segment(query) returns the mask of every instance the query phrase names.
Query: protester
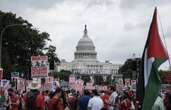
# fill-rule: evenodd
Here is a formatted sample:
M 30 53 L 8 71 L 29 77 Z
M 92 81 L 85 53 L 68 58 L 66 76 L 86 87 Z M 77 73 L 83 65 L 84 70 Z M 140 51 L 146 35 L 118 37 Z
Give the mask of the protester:
M 44 93 L 44 100 L 45 106 L 45 110 L 48 110 L 48 104 L 50 99 L 49 95 L 49 91 L 47 89 Z
M 92 93 L 93 91 L 93 98 L 90 99 L 88 103 L 88 110 L 101 110 L 102 109 L 104 105 L 103 106 L 103 102 L 98 93 L 97 90 L 93 90 Z
M 36 110 L 44 110 L 45 108 L 45 102 L 44 91 L 43 93 L 39 93 L 36 98 L 35 105 L 36 103 Z
M 105 91 L 104 93 L 103 91 L 101 98 L 103 100 L 104 108 L 103 106 L 102 110 L 108 110 L 109 108 L 108 104 L 109 100 L 109 92 Z
M 167 110 L 171 110 L 171 94 L 170 93 L 166 93 L 164 98 L 164 102 L 165 108 Z
M 65 106 L 64 105 L 65 102 L 63 101 L 65 101 L 63 97 L 62 99 L 62 89 L 61 88 L 57 88 L 56 90 L 49 101 L 48 108 L 48 110 L 64 110 Z
M 41 86 L 40 85 L 36 80 L 33 80 L 29 86 L 30 92 L 28 92 L 26 100 L 26 109 L 31 110 L 36 110 L 36 109 L 41 107 L 39 105 L 37 106 L 38 101 L 40 101 L 42 105 L 43 100 L 42 102 L 43 99 L 39 100 L 41 99 L 36 97 L 39 96 L 40 98 L 39 94 L 40 96 L 40 91 L 39 91 Z
M 84 95 L 80 97 L 79 102 L 79 110 L 87 110 L 88 108 L 88 103 L 91 97 L 90 98 L 90 94 L 88 90 L 84 90 Z
M 68 97 L 68 103 L 70 110 L 77 110 L 77 100 L 78 102 L 77 98 L 77 94 L 75 93 L 70 93 Z
M 151 110 L 165 110 L 164 105 L 164 104 L 163 100 L 161 96 L 158 96 Z
M 115 102 L 117 102 L 116 98 L 117 99 L 118 94 L 116 90 L 116 86 L 112 86 L 109 88 L 112 94 L 110 95 L 108 105 L 109 103 L 109 110 L 119 110 L 119 105 Z
M 128 92 L 127 90 L 128 94 L 128 98 L 129 96 L 132 100 L 134 97 L 134 93 L 131 87 L 128 87 Z
M 124 97 L 123 95 L 123 100 L 121 102 L 120 106 L 120 110 L 131 110 L 131 105 L 132 107 L 131 103 L 132 104 L 130 99 L 128 95 L 129 94 L 125 92 Z
M 12 88 L 10 88 L 9 90 L 8 88 L 8 92 L 7 105 L 7 109 L 10 110 L 18 110 L 19 101 L 19 97 L 18 97 Z

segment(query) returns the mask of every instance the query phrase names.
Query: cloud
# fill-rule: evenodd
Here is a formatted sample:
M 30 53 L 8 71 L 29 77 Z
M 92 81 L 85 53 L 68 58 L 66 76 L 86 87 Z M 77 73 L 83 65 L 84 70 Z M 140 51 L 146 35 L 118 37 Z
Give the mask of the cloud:
M 124 25 L 124 30 L 129 31 L 134 31 L 138 29 L 143 29 L 147 27 L 148 26 L 147 22 L 137 22 L 139 23 L 126 22 Z
M 167 29 L 167 32 L 165 33 L 167 33 L 165 37 L 167 37 L 171 38 L 171 27 L 170 25 Z
M 63 1 L 64 0 L 23 0 L 25 1 L 21 0 L 17 0 L 13 1 L 9 0 L 1 0 L 0 3 L 0 7 L 3 7 L 3 9 L 7 9 L 11 8 L 15 10 L 15 9 L 19 9 L 23 11 L 25 11 L 23 10 L 29 8 L 42 9 L 47 9 L 52 7 L 57 3 L 59 3 Z
M 95 6 L 102 5 L 107 5 L 107 6 L 111 5 L 115 3 L 115 0 L 86 0 L 86 1 L 88 5 L 86 6 L 90 7 L 94 6 L 97 5 Z
M 136 53 L 137 56 L 141 56 L 148 33 L 149 27 L 151 22 L 155 1 L 159 4 L 160 3 L 159 7 L 160 17 L 163 25 L 164 31 L 167 31 L 167 36 L 171 36 L 170 26 L 171 22 L 170 20 L 171 18 L 170 12 L 171 8 L 170 0 L 162 0 L 158 1 L 154 0 L 108 0 L 17 0 L 13 1 L 9 0 L 0 0 L 0 9 L 3 11 L 11 11 L 17 14 L 17 16 L 21 16 L 26 19 L 30 22 L 37 28 L 41 31 L 45 31 L 49 33 L 52 41 L 47 43 L 56 46 L 58 57 L 59 55 L 60 59 L 64 58 L 68 61 L 72 61 L 74 57 L 74 53 L 77 43 L 82 36 L 83 35 L 84 25 L 87 24 L 88 32 L 89 37 L 92 39 L 95 45 L 98 56 L 99 61 L 103 61 L 108 60 L 115 62 L 123 63 L 128 58 L 132 57 L 132 53 Z M 168 47 L 171 47 L 170 41 L 170 37 L 166 37 Z
M 120 4 L 120 8 L 124 10 L 130 10 L 137 9 L 143 7 L 142 9 L 147 8 L 158 6 L 161 6 L 170 4 L 171 2 L 170 0 L 130 0 L 132 1 L 128 0 L 121 0 Z

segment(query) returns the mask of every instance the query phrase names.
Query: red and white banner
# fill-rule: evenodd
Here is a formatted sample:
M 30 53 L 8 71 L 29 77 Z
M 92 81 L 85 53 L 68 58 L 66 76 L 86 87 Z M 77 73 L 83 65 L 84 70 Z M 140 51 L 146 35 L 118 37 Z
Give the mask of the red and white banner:
M 26 80 L 22 78 L 17 78 L 17 90 L 20 91 L 25 91 L 26 85 Z
M 50 82 L 54 81 L 54 78 L 52 77 L 46 77 L 45 79 L 46 81 L 44 82 Z
M 46 83 L 42 85 L 41 86 L 41 90 L 44 91 L 48 90 L 52 90 L 52 83 L 48 82 L 50 83 Z
M 49 66 L 48 61 L 48 56 L 32 56 L 31 59 L 32 64 L 31 69 L 32 77 L 47 77 L 48 75 Z
M 84 81 L 80 79 L 79 80 L 75 80 L 73 83 L 69 83 L 69 86 L 76 91 L 79 91 L 80 94 L 84 93 L 83 92 L 84 85 Z
M 74 73 L 73 75 L 72 73 L 69 77 L 69 84 L 74 84 L 76 80 Z
M 1 91 L 9 90 L 7 89 L 11 88 L 10 81 L 5 79 L 3 80 L 1 80 L 0 83 L 0 88 L 3 90 Z
M 3 77 L 3 70 L 4 69 L 0 68 L 0 81 Z

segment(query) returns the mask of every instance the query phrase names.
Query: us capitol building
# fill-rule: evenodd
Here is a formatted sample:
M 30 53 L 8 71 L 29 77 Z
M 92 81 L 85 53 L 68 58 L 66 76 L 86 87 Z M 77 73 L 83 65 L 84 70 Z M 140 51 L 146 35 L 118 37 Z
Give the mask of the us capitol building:
M 71 71 L 73 73 L 78 73 L 82 76 L 83 75 L 90 75 L 90 78 L 93 80 L 94 75 L 102 75 L 105 81 L 108 75 L 111 75 L 112 77 L 112 78 L 117 76 L 118 75 L 118 71 L 121 65 L 119 64 L 113 64 L 108 61 L 103 62 L 99 62 L 97 59 L 97 52 L 95 51 L 95 47 L 93 41 L 89 38 L 87 29 L 85 24 L 85 26 L 84 33 L 82 38 L 79 41 L 76 47 L 76 51 L 74 53 L 74 60 L 71 62 L 67 62 L 64 60 L 62 60 L 60 65 L 57 68 L 58 71 L 65 70 Z

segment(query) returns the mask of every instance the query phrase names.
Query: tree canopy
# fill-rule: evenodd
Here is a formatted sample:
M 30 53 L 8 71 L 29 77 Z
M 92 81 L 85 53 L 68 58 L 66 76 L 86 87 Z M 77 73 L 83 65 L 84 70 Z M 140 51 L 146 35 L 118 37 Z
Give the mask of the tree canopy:
M 55 52 L 56 52 L 56 47 L 55 47 L 51 45 L 49 45 L 48 49 L 47 47 L 48 50 L 46 54 L 48 56 L 48 60 L 50 64 L 50 70 L 54 70 L 55 66 L 54 68 L 55 63 L 58 64 L 60 63 L 60 61 Z
M 0 31 L 2 32 L 3 29 L 6 28 L 5 29 L 2 36 L 2 67 L 4 70 L 4 72 L 5 78 L 10 77 L 9 74 L 10 72 L 17 71 L 24 74 L 25 77 L 30 77 L 30 68 L 31 62 L 30 60 L 32 55 L 40 55 L 44 54 L 44 49 L 45 51 L 47 47 L 46 45 L 47 41 L 50 41 L 49 34 L 46 32 L 41 32 L 37 29 L 30 23 L 26 20 L 21 17 L 17 17 L 16 14 L 14 14 L 10 12 L 4 12 L 0 11 Z
M 140 71 L 141 63 L 141 59 L 140 58 L 136 58 L 134 59 L 127 59 L 124 64 L 119 70 L 119 73 L 124 75 L 122 76 L 125 78 L 137 79 L 136 78 L 137 73 L 141 72 Z

